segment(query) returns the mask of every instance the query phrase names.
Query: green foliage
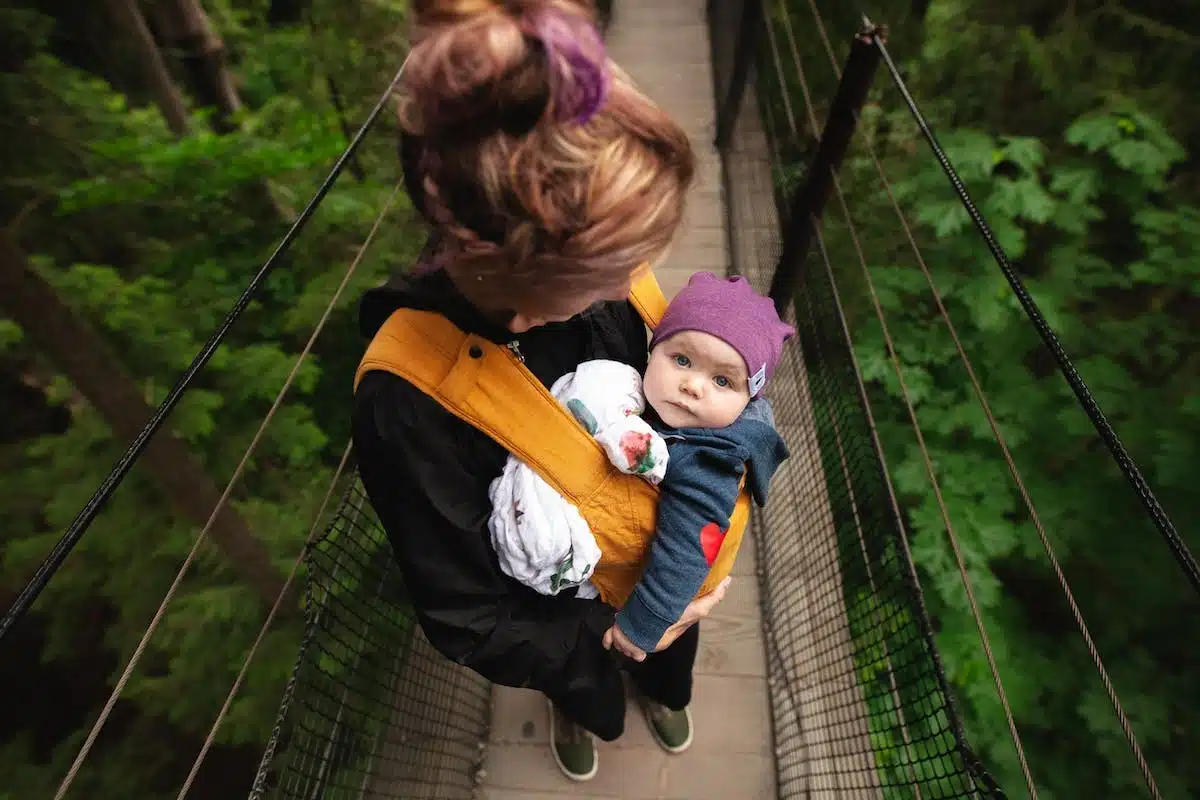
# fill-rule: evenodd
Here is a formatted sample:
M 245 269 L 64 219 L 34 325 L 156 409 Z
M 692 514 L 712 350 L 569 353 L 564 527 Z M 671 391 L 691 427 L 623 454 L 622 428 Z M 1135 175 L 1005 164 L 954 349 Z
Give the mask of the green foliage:
M 1197 309 L 1200 192 L 1195 164 L 1200 118 L 1191 99 L 1195 41 L 1182 4 L 1144 2 L 1134 14 L 1118 4 L 932 0 L 914 22 L 911 3 L 886 2 L 871 15 L 890 26 L 889 47 L 960 176 L 1025 285 L 1194 553 L 1200 511 L 1190 487 L 1200 433 Z M 930 613 L 938 646 L 971 742 L 1010 796 L 1024 794 L 1024 781 L 947 531 L 952 527 L 1041 797 L 1146 797 L 1145 785 L 1034 526 L 902 229 L 867 153 L 853 147 L 840 174 L 867 264 L 864 270 L 834 198 L 825 209 L 825 239 Z M 923 257 L 1120 697 L 1164 797 L 1200 793 L 1200 775 L 1189 756 L 1200 741 L 1200 667 L 1194 597 L 1139 501 L 1115 466 L 881 68 L 856 135 L 871 140 L 922 250 Z M 878 677 L 878 647 L 901 648 L 856 611 L 864 586 L 850 586 L 846 594 L 864 696 L 873 713 L 877 765 L 884 783 L 902 785 L 900 715 Z M 796 144 L 779 91 L 788 91 L 796 118 L 805 117 L 799 75 L 784 52 L 784 77 L 760 76 L 761 106 L 782 160 L 776 173 L 777 189 L 786 195 L 802 180 L 813 148 Z M 790 2 L 774 14 L 778 42 L 783 15 L 790 15 L 800 38 L 798 54 L 821 120 L 835 85 L 806 3 Z M 912 403 L 941 489 L 945 512 L 936 500 L 904 398 Z M 882 306 L 904 378 L 902 392 L 869 291 Z M 830 31 L 849 31 L 855 23 L 834 10 L 824 9 Z
M 396 70 L 405 9 L 397 4 L 373 4 L 348 12 L 339 3 L 314 3 L 321 24 L 271 31 L 264 24 L 265 2 L 205 4 L 230 48 L 245 107 L 233 132 L 219 136 L 206 125 L 206 111 L 195 108 L 190 135 L 175 139 L 139 85 L 78 44 L 88 36 L 78 15 L 64 11 L 55 19 L 32 10 L 0 8 L 0 33 L 30 43 L 18 70 L 0 73 L 0 96 L 11 110 L 0 123 L 3 138 L 24 143 L 0 156 L 0 218 L 60 296 L 101 335 L 151 407 L 161 401 L 224 318 L 313 192 Z M 9 738 L 0 735 L 1 797 L 50 796 L 200 531 L 166 505 L 140 468 L 135 468 L 49 585 L 31 622 L 42 637 L 22 675 L 66 664 L 98 674 L 86 702 L 64 728 L 31 717 Z M 386 112 L 379 128 L 333 190 L 168 421 L 221 488 L 229 480 L 397 180 L 393 128 Z M 118 705 L 120 742 L 102 739 L 72 790 L 84 797 L 174 797 L 264 620 L 265 608 L 211 543 L 205 542 Z M 410 261 L 423 242 L 402 194 L 292 383 L 230 500 L 286 576 L 299 552 L 348 438 L 347 397 L 360 347 L 355 317 L 357 297 L 396 266 Z M 41 381 L 48 406 L 68 410 L 67 430 L 23 429 L 0 439 L 0 455 L 19 466 L 3 483 L 0 517 L 0 587 L 15 591 L 51 548 L 128 445 L 113 438 L 106 423 L 10 320 L 0 320 L 0 368 Z M 270 731 L 299 640 L 298 608 L 289 606 L 264 641 L 208 757 L 215 775 L 233 763 L 222 797 L 244 791 L 249 779 L 239 745 L 256 756 Z M 93 645 L 81 645 L 79 619 L 100 620 Z M 339 87 L 343 120 L 329 98 L 331 81 Z
M 1001 8 L 968 0 L 934 0 L 924 20 L 920 46 L 892 41 L 893 52 L 915 54 L 903 64 L 907 79 L 973 198 L 1041 310 L 1194 552 L 1199 511 L 1190 488 L 1200 426 L 1195 317 L 1200 230 L 1194 154 L 1185 149 L 1200 121 L 1186 97 L 1185 55 L 1139 58 L 1162 44 L 1114 29 L 1115 20 L 1026 1 Z M 955 533 L 1006 693 L 1042 797 L 1144 797 L 1145 785 L 1009 470 L 868 156 L 852 150 L 841 176 L 869 265 L 865 275 L 833 200 L 826 211 L 826 238 L 907 528 L 942 656 L 972 743 L 1009 793 L 1024 792 L 1021 773 L 947 532 L 947 520 Z M 1198 630 L 1186 581 L 1059 373 L 964 210 L 893 92 L 879 89 L 880 109 L 864 115 L 859 135 L 871 138 L 921 246 L 924 258 L 1135 730 L 1164 796 L 1191 796 L 1200 790 L 1200 774 L 1187 754 L 1195 750 L 1200 723 L 1197 651 Z M 945 516 L 935 497 L 867 289 L 867 274 L 881 305 L 942 492 Z M 860 682 L 883 720 L 889 714 L 874 671 L 878 632 L 851 615 L 858 634 Z M 895 728 L 875 730 L 878 769 L 897 780 Z M 784 164 L 785 179 L 803 162 Z

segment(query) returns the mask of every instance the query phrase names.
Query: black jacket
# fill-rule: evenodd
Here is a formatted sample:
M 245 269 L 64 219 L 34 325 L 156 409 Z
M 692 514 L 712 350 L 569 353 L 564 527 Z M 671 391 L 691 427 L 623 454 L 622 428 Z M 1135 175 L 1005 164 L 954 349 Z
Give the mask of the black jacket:
M 457 418 L 403 379 L 386 372 L 371 372 L 363 378 L 356 393 L 353 426 L 354 448 L 365 489 L 387 532 L 423 629 L 435 649 L 496 683 L 537 689 L 553 696 L 583 691 L 605 682 L 605 674 L 618 669 L 616 655 L 601 646 L 601 636 L 613 622 L 614 610 L 599 601 L 583 601 L 568 595 L 543 596 L 501 573 L 487 531 L 489 483 L 500 474 L 508 454 L 501 446 Z M 586 359 L 617 359 L 643 372 L 646 365 L 646 331 L 635 309 L 627 302 L 603 304 L 571 320 L 534 329 L 517 337 L 485 318 L 459 294 L 442 271 L 397 280 L 366 293 L 360 305 L 360 330 L 369 340 L 395 308 L 411 308 L 439 312 L 463 330 L 503 344 L 516 340 L 529 368 L 547 387 Z

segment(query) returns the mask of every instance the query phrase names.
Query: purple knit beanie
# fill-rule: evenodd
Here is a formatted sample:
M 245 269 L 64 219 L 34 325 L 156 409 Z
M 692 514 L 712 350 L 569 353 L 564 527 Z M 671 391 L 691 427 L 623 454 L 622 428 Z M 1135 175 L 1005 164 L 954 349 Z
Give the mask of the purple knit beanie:
M 697 272 L 670 303 L 652 336 L 650 347 L 680 332 L 691 330 L 707 333 L 724 341 L 740 354 L 746 363 L 751 398 L 758 395 L 774 373 L 780 360 L 784 342 L 795 335 L 795 329 L 781 320 L 771 300 L 756 293 L 744 277 L 722 278 L 708 272 Z

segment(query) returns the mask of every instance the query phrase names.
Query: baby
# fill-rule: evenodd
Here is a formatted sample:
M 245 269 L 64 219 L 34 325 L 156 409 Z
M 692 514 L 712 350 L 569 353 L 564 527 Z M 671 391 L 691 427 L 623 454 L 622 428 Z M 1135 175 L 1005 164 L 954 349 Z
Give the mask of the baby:
M 646 569 L 604 641 L 639 661 L 655 649 L 668 627 L 676 623 L 705 580 L 725 538 L 743 477 L 757 502 L 763 505 L 770 480 L 789 452 L 773 424 L 770 404 L 759 396 L 780 362 L 783 345 L 796 331 L 780 319 L 771 301 L 755 293 L 744 277 L 726 279 L 698 272 L 670 303 L 651 339 L 648 368 L 640 380 L 635 370 L 612 361 L 587 362 L 555 384 L 551 391 L 600 443 L 618 468 L 660 485 L 656 533 Z M 504 572 L 546 594 L 577 585 L 580 597 L 595 597 L 595 590 L 586 582 L 601 553 L 578 511 L 544 484 L 529 468 L 510 458 L 503 475 L 492 483 L 492 539 Z M 531 507 L 536 501 L 538 526 L 530 526 Z M 643 394 L 650 411 L 643 420 Z

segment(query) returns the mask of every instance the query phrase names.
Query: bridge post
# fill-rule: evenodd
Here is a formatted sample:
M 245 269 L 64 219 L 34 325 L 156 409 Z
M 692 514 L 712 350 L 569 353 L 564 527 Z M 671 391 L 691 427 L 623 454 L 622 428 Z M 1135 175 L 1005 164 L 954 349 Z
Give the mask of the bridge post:
M 781 315 L 792 300 L 826 201 L 851 139 L 880 59 L 880 54 L 875 42 L 884 36 L 883 28 L 866 23 L 856 36 L 846 63 L 822 133 L 804 182 L 797 187 L 788 204 L 788 219 L 784 221 L 781 252 L 771 283 L 770 295 Z
M 735 122 L 740 111 L 742 100 L 749 77 L 750 66 L 755 61 L 764 21 L 763 0 L 746 0 L 743 6 L 731 74 L 725 97 L 720 100 L 717 111 L 715 147 L 722 151 L 730 142 Z

